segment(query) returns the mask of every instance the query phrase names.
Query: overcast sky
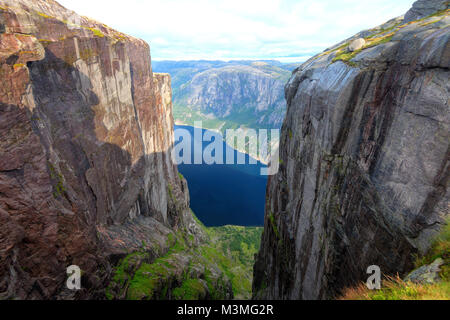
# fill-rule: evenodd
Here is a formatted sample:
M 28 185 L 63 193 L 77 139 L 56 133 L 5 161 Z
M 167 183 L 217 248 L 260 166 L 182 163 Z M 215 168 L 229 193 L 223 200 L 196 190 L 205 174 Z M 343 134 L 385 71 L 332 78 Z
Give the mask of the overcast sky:
M 57 0 L 63 5 L 81 14 L 102 22 L 120 31 L 146 40 L 151 46 L 152 59 L 156 60 L 219 59 L 224 60 L 241 58 L 256 59 L 276 59 L 284 61 L 298 61 L 322 51 L 328 47 L 362 30 L 374 27 L 390 19 L 405 14 L 415 0 L 192 0 Z

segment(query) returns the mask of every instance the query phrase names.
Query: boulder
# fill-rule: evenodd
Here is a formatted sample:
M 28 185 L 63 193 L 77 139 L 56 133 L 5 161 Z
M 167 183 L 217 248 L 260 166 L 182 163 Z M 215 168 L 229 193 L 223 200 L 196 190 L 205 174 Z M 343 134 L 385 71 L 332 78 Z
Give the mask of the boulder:
M 363 38 L 359 38 L 351 42 L 348 48 L 349 51 L 352 52 L 362 49 L 366 43 L 366 42 Z
M 416 283 L 427 284 L 431 284 L 441 280 L 440 275 L 439 277 L 440 268 L 444 263 L 443 259 L 437 258 L 432 264 L 423 266 L 411 272 L 404 280 L 409 281 Z

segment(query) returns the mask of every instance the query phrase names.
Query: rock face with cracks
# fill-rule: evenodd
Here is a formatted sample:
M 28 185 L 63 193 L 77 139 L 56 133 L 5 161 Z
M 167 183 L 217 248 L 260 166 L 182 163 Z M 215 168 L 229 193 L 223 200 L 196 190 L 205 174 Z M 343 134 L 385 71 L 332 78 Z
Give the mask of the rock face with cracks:
M 177 168 L 172 164 L 170 154 L 173 142 L 173 127 L 170 76 L 152 73 L 149 46 L 143 41 L 128 36 L 66 9 L 53 0 L 0 0 L 0 181 L 0 299 L 103 299 L 115 265 L 132 252 L 146 252 L 148 264 L 170 249 L 169 235 L 188 238 L 192 247 L 202 242 L 204 235 L 191 215 L 186 181 L 178 175 Z M 82 270 L 82 291 L 66 290 L 66 267 L 77 264 Z M 179 268 L 187 267 L 179 262 Z
M 280 172 L 270 178 L 267 190 L 266 218 L 261 248 L 255 263 L 253 293 L 255 298 L 274 299 L 324 299 L 336 297 L 345 289 L 367 279 L 367 267 L 378 264 L 383 274 L 403 274 L 412 269 L 414 253 L 424 253 L 449 214 L 449 194 L 448 190 L 450 125 L 449 99 L 450 35 L 448 1 L 434 1 L 433 10 L 417 16 L 412 20 L 394 19 L 379 27 L 362 32 L 309 60 L 294 72 L 285 89 L 288 106 L 287 115 L 283 125 L 280 150 Z M 353 52 L 347 52 L 348 45 L 357 38 L 365 38 L 365 46 Z M 427 6 L 433 1 L 418 1 L 413 8 Z

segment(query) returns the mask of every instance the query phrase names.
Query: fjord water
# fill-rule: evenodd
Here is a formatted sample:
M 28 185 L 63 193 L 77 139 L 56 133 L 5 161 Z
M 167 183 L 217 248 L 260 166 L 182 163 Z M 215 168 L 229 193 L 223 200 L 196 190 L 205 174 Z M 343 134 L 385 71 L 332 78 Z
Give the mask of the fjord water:
M 191 135 L 191 164 L 179 164 L 178 169 L 188 182 L 192 209 L 199 219 L 208 227 L 228 225 L 251 226 L 262 226 L 264 221 L 265 191 L 268 177 L 260 175 L 260 170 L 266 166 L 258 161 L 256 165 L 250 163 L 250 156 L 245 154 L 245 164 L 217 164 L 207 165 L 203 160 L 201 164 L 194 164 L 194 154 L 204 150 L 212 142 L 203 142 L 201 138 L 207 130 L 203 129 L 197 129 L 202 135 L 194 135 L 195 128 L 190 126 L 175 126 L 175 130 L 180 129 L 186 130 Z M 238 154 L 243 154 L 228 146 L 220 134 L 214 133 L 221 143 L 223 148 L 223 163 L 226 163 L 226 152 L 233 152 L 236 160 Z M 202 147 L 194 150 L 195 143 Z

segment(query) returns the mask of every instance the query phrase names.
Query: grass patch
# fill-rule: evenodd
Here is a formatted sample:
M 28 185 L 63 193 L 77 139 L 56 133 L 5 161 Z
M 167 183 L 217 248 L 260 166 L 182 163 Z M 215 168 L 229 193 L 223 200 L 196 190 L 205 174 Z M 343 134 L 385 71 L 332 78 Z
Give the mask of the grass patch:
M 386 43 L 391 41 L 396 32 L 402 28 L 412 24 L 423 22 L 420 26 L 424 26 L 436 23 L 442 19 L 427 21 L 426 20 L 437 17 L 442 17 L 449 14 L 450 10 L 446 9 L 437 12 L 421 19 L 402 24 L 402 22 L 392 25 L 391 27 L 382 29 L 370 36 L 365 38 L 366 44 L 362 49 L 352 52 L 347 52 L 346 48 L 347 48 L 349 43 L 344 44 L 338 48 L 322 53 L 321 55 L 331 54 L 335 51 L 336 55 L 332 62 L 333 63 L 339 61 L 346 63 L 352 66 L 356 66 L 356 63 L 350 61 L 363 50 Z
M 263 228 L 255 227 L 223 226 L 224 227 L 205 228 L 211 240 L 208 245 L 202 247 L 201 252 L 202 256 L 208 261 L 215 263 L 230 280 L 232 284 L 234 295 L 236 299 L 250 299 L 252 294 L 253 267 L 255 256 L 259 249 Z
M 278 240 L 279 238 L 280 240 L 280 236 L 275 220 L 275 218 L 272 212 L 271 212 L 269 216 L 269 218 L 273 231 L 275 234 Z
M 17 64 L 14 64 L 13 68 L 16 69 L 17 69 L 21 68 L 25 66 L 25 64 L 21 63 Z
M 136 252 L 129 255 L 123 259 L 115 269 L 115 271 L 112 283 L 124 288 L 128 281 L 128 288 L 126 298 L 129 300 L 142 300 L 165 299 L 168 292 L 164 285 L 169 283 L 175 267 L 172 263 L 172 255 L 181 252 L 189 252 L 183 237 L 169 234 L 168 239 L 168 244 L 172 246 L 169 250 L 167 254 L 150 263 L 145 262 L 149 258 L 148 253 L 142 252 Z M 113 299 L 112 286 L 110 285 L 106 292 L 107 299 Z M 132 269 L 137 267 L 137 271 Z
M 381 32 L 365 39 L 366 43 L 362 49 L 356 50 L 352 52 L 347 52 L 345 48 L 338 51 L 335 58 L 332 61 L 332 63 L 339 61 L 346 63 L 354 67 L 358 65 L 351 61 L 355 56 L 364 50 L 373 47 L 386 43 L 390 42 L 395 34 L 392 33 L 385 34 L 385 30 Z M 380 37 L 380 33 L 385 35 L 381 35 Z
M 161 298 L 163 299 L 166 297 L 156 297 L 155 294 L 160 293 L 155 289 L 159 289 L 160 284 L 165 280 L 167 281 L 167 278 L 170 274 L 170 269 L 173 268 L 167 260 L 163 258 L 159 258 L 152 264 L 143 263 L 134 275 L 134 276 L 130 282 L 127 295 L 127 300 L 149 300 L 157 298 Z
M 446 222 L 445 226 L 441 232 L 434 241 L 429 251 L 425 256 L 416 259 L 416 268 L 430 264 L 438 258 L 442 258 L 445 264 L 439 268 L 441 269 L 440 276 L 442 281 L 431 284 L 419 284 L 411 282 L 406 282 L 398 277 L 394 278 L 389 278 L 383 281 L 382 290 L 369 290 L 365 284 L 361 284 L 355 288 L 350 288 L 345 290 L 341 300 L 450 300 L 450 217 Z
M 44 46 L 47 46 L 54 41 L 51 40 L 45 39 L 39 39 L 38 41 Z
M 44 18 L 49 19 L 54 19 L 54 17 L 53 17 L 41 12 L 36 12 L 38 15 Z
M 54 185 L 54 189 L 53 196 L 56 198 L 63 196 L 66 191 L 65 187 L 64 186 L 63 177 L 55 168 L 49 161 L 48 164 L 50 172 L 50 176 L 55 182 L 56 180 L 56 185 Z
M 197 300 L 206 294 L 206 291 L 204 286 L 201 280 L 197 279 L 188 279 L 184 281 L 183 280 L 182 286 L 178 288 L 176 288 L 173 292 L 173 298 L 177 300 Z
M 205 297 L 213 299 L 224 299 L 230 279 L 232 285 L 234 296 L 239 299 L 250 299 L 252 294 L 253 267 L 255 254 L 258 252 L 263 228 L 230 226 L 207 228 L 192 214 L 194 218 L 210 239 L 205 243 L 200 245 L 195 245 L 193 236 L 183 231 L 168 234 L 166 246 L 170 248 L 165 255 L 149 263 L 149 254 L 145 252 L 137 252 L 129 255 L 120 261 L 119 265 L 115 269 L 115 273 L 106 293 L 107 299 L 114 299 L 121 297 L 132 300 L 176 299 L 185 300 L 197 300 Z M 189 256 L 190 262 L 187 267 L 179 264 L 179 255 Z M 219 277 L 211 272 L 218 268 L 221 272 Z M 198 278 L 192 277 L 202 269 L 202 275 Z
M 169 196 L 172 201 L 176 202 L 176 198 L 174 196 L 173 192 L 173 188 L 171 184 L 169 182 L 168 186 L 168 190 L 167 188 Z
M 422 257 L 417 257 L 415 265 L 417 269 L 418 268 L 424 265 L 428 265 L 432 263 L 437 259 L 440 258 L 444 260 L 444 265 L 440 268 L 441 270 L 440 275 L 443 280 L 450 282 L 450 218 L 446 219 L 446 224 L 440 234 L 436 238 L 433 243 L 430 249 L 426 255 Z
M 102 31 L 99 30 L 99 29 L 87 27 L 83 27 L 88 30 L 89 30 L 96 36 L 102 38 L 105 36 Z
M 448 281 L 425 285 L 412 283 L 413 282 L 405 282 L 398 278 L 383 281 L 383 288 L 380 290 L 368 290 L 364 283 L 356 288 L 349 289 L 345 291 L 344 296 L 340 300 L 450 300 L 450 284 Z

